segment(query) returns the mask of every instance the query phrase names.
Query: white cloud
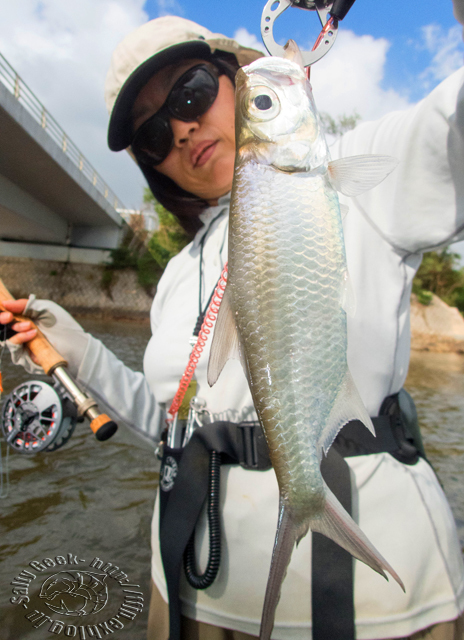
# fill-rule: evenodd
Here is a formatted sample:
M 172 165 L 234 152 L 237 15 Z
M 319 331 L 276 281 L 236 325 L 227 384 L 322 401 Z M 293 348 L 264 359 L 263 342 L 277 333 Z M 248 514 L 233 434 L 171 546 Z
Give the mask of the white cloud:
M 243 46 L 255 49 L 261 51 L 267 55 L 267 51 L 261 39 L 258 39 L 255 34 L 250 33 L 245 27 L 241 27 L 235 31 L 233 37 L 237 42 Z
M 370 35 L 359 36 L 348 30 L 341 30 L 335 44 L 329 54 L 312 66 L 311 80 L 318 109 L 328 113 L 334 117 L 358 113 L 364 120 L 375 119 L 392 110 L 407 108 L 410 104 L 407 98 L 394 90 L 383 87 L 384 70 L 390 43 L 384 38 L 376 39 Z M 242 27 L 235 32 L 234 38 L 242 44 L 265 52 L 265 47 L 257 37 Z
M 464 49 L 462 39 L 462 28 L 459 24 L 452 27 L 446 32 L 440 25 L 433 24 L 422 27 L 422 41 L 417 47 L 425 49 L 433 56 L 430 64 L 421 75 L 425 85 L 427 87 L 446 78 L 463 64 Z
M 311 82 L 319 111 L 327 112 L 333 117 L 358 113 L 363 120 L 375 119 L 392 110 L 403 109 L 409 106 L 408 99 L 392 89 L 384 89 L 382 84 L 386 59 L 390 43 L 384 38 L 377 39 L 368 35 L 359 36 L 348 30 L 339 32 L 337 40 L 332 49 L 325 57 L 313 65 L 311 72 Z
M 28 0 L 17 0 L 3 4 L 0 25 L 0 50 L 10 63 L 118 196 L 129 207 L 140 207 L 144 182 L 140 172 L 126 153 L 116 154 L 109 151 L 106 144 L 107 116 L 103 98 L 103 86 L 112 51 L 118 42 L 130 31 L 146 21 L 148 17 L 143 9 L 145 0 Z
M 184 16 L 185 14 L 184 10 L 181 4 L 176 0 L 157 0 L 158 16 L 173 15 L 180 16 Z

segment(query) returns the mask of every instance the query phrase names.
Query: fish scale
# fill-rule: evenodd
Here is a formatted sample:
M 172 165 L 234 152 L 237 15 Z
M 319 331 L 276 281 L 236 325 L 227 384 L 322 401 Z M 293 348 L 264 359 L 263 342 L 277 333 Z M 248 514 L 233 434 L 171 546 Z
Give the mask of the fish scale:
M 235 179 L 235 193 L 230 222 L 230 273 L 228 282 L 253 384 L 252 391 L 257 413 L 266 420 L 266 434 L 274 467 L 279 467 L 278 478 L 281 492 L 290 498 L 301 492 L 300 486 L 309 487 L 310 496 L 323 494 L 318 455 L 314 443 L 318 440 L 346 369 L 346 319 L 340 304 L 343 276 L 346 269 L 338 204 L 328 191 L 322 175 L 308 176 L 291 175 L 252 163 L 239 167 Z M 263 205 L 261 193 L 257 194 L 255 186 L 258 180 L 267 186 L 267 202 Z M 307 511 L 303 500 L 299 499 L 297 503 L 290 502 L 291 509 Z M 328 206 L 333 206 L 333 220 L 327 221 L 326 211 Z M 269 398 L 279 410 L 268 411 Z M 248 330 L 250 324 L 260 327 L 260 332 Z M 294 513 L 298 521 L 305 514 Z M 266 373 L 267 369 L 272 371 L 272 381 Z M 296 384 L 288 385 L 289 376 Z M 266 245 L 265 257 L 260 249 Z

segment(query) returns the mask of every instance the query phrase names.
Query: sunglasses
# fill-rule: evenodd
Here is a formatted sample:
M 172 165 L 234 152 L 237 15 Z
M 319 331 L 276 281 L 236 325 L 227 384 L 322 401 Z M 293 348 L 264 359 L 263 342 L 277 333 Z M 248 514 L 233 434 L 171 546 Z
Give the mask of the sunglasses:
M 200 64 L 191 68 L 178 78 L 161 108 L 138 128 L 134 135 L 131 145 L 132 150 L 138 161 L 153 166 L 161 163 L 167 158 L 174 144 L 174 139 L 170 121 L 171 117 L 186 122 L 195 121 L 205 113 L 212 105 L 217 97 L 219 86 L 218 80 L 220 73 L 215 67 L 204 64 Z

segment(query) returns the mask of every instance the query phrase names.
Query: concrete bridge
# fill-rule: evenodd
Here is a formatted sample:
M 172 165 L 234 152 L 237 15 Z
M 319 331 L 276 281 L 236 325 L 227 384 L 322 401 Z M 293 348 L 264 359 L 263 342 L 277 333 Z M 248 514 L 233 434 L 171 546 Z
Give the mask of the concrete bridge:
M 17 74 L 4 57 L 0 54 L 0 257 L 22 257 L 89 263 L 99 263 L 108 256 L 108 250 L 118 246 L 124 222 L 117 210 L 125 208 L 38 99 Z

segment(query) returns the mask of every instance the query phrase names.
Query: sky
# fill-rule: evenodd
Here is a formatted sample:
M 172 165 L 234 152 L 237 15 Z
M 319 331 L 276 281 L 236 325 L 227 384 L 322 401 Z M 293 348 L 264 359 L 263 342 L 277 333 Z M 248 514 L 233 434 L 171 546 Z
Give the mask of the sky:
M 0 25 L 0 51 L 55 118 L 128 209 L 141 207 L 145 183 L 142 176 L 127 152 L 112 153 L 106 147 L 107 115 L 103 98 L 103 85 L 113 48 L 128 33 L 148 20 L 167 14 L 179 15 L 198 22 L 213 31 L 237 38 L 241 43 L 258 48 L 263 47 L 259 32 L 263 0 L 53 0 L 3 0 Z M 398 0 L 357 0 L 340 26 L 337 42 L 325 58 L 313 66 L 311 78 L 316 102 L 320 110 L 334 116 L 359 114 L 363 120 L 375 119 L 392 110 L 409 108 L 463 63 L 462 27 L 454 20 L 451 0 L 412 0 L 408 3 Z M 282 45 L 291 36 L 303 50 L 311 48 L 320 29 L 316 13 L 291 7 L 275 21 L 274 36 Z

